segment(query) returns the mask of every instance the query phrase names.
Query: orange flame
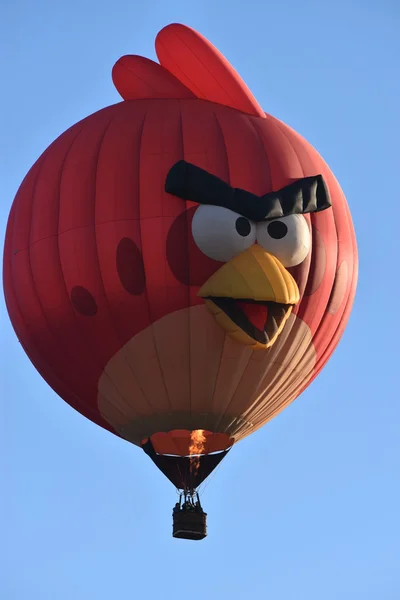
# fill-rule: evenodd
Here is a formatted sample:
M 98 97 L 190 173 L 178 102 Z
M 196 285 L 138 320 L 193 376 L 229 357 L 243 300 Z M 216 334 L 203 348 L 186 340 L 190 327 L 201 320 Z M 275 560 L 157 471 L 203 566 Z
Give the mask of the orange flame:
M 189 448 L 190 464 L 190 472 L 196 474 L 200 466 L 200 456 L 204 451 L 205 444 L 206 438 L 204 434 L 204 429 L 192 430 L 190 437 L 191 441 Z

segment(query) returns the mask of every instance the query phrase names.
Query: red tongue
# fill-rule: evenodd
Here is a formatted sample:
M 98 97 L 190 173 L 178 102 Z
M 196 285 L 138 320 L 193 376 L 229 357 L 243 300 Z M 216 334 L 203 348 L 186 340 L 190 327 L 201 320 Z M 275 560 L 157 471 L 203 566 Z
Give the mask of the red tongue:
M 237 304 L 244 313 L 249 321 L 259 330 L 263 331 L 267 320 L 268 312 L 268 308 L 266 305 L 244 302 L 236 300 Z

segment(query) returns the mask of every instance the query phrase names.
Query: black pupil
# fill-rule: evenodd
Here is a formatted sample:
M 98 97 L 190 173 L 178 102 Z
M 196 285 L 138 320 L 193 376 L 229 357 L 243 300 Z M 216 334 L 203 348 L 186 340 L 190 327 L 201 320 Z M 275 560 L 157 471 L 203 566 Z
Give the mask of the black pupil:
M 245 237 L 249 235 L 251 231 L 251 225 L 248 219 L 241 217 L 237 218 L 235 225 L 237 231 L 241 236 Z
M 285 223 L 284 223 L 280 221 L 272 221 L 268 226 L 268 232 L 271 237 L 275 239 L 282 239 L 287 233 L 288 229 Z

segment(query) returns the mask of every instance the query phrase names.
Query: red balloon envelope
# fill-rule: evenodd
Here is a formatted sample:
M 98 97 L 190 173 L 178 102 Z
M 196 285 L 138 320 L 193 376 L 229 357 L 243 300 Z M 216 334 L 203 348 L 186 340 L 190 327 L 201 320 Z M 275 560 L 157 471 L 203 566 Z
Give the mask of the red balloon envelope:
M 143 448 L 178 488 L 194 490 L 236 442 L 260 428 L 296 398 L 318 374 L 334 350 L 346 326 L 355 293 L 357 274 L 357 249 L 350 213 L 340 186 L 319 153 L 295 131 L 263 110 L 231 65 L 204 37 L 187 27 L 173 23 L 157 34 L 156 49 L 160 64 L 139 56 L 123 56 L 113 68 L 113 81 L 124 101 L 99 111 L 68 129 L 43 153 L 25 177 L 12 206 L 7 230 L 4 260 L 4 285 L 8 311 L 18 337 L 34 366 L 58 395 L 90 420 Z

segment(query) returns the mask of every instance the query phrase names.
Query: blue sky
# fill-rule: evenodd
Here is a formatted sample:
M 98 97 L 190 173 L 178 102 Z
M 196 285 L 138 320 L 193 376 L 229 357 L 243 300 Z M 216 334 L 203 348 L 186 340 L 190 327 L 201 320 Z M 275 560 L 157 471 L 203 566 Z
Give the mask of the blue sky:
M 57 397 L 35 371 L 16 340 L 1 297 L 1 491 L 0 597 L 4 600 L 96 600 L 139 597 L 171 599 L 184 593 L 193 598 L 245 600 L 254 596 L 279 600 L 398 600 L 400 596 L 400 471 L 399 332 L 399 238 L 398 219 L 400 155 L 399 148 L 400 80 L 398 76 L 400 7 L 396 0 L 334 2 L 282 0 L 278 2 L 210 0 L 199 2 L 154 0 L 147 2 L 72 0 L 68 2 L 5 0 L 0 38 L 2 62 L 0 169 L 0 233 L 3 240 L 8 212 L 20 182 L 36 158 L 65 128 L 101 108 L 120 100 L 109 76 L 114 62 L 126 52 L 154 58 L 154 38 L 159 29 L 175 20 L 190 25 L 208 37 L 225 55 L 243 77 L 264 109 L 298 130 L 322 153 L 342 185 L 352 210 L 360 252 L 360 281 L 351 320 L 339 347 L 321 374 L 296 402 L 265 427 L 236 446 L 207 486 L 202 500 L 209 515 L 209 537 L 201 543 L 186 543 L 171 538 L 171 511 L 176 492 L 141 451 L 87 421 Z

